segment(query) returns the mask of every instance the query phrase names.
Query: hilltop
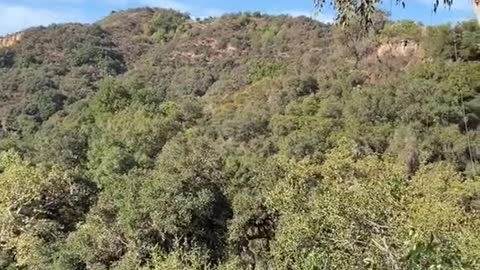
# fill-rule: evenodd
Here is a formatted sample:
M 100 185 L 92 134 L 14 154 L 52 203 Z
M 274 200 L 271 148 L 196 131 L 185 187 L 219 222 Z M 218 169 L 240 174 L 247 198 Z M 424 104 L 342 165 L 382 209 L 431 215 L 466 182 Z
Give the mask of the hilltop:
M 227 14 L 220 17 L 197 20 L 174 10 L 143 8 L 115 12 L 93 24 L 72 23 L 27 29 L 0 42 L 0 269 L 118 269 L 425 269 L 480 269 L 480 220 L 480 74 L 479 27 L 475 21 L 457 25 L 423 26 L 410 21 L 390 22 L 382 13 L 375 17 L 371 30 L 354 23 L 344 29 L 305 17 L 274 16 L 258 13 Z

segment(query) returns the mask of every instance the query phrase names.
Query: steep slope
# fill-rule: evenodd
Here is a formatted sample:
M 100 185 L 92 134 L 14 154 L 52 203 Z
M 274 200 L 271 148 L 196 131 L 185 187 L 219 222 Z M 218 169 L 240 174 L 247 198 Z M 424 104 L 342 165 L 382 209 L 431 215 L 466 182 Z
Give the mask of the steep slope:
M 99 27 L 92 25 L 69 24 L 48 27 L 30 29 L 22 33 L 22 38 L 13 45 L 1 49 L 0 74 L 0 90 L 1 94 L 0 109 L 1 124 L 4 131 L 20 131 L 19 121 L 23 121 L 32 128 L 36 125 L 48 119 L 51 115 L 60 110 L 65 106 L 85 97 L 96 91 L 95 83 L 103 78 L 120 74 L 126 70 L 123 58 L 111 40 L 110 35 Z M 21 115 L 22 120 L 16 118 Z
M 480 180 L 480 62 L 478 26 L 470 21 L 454 26 L 423 27 L 412 22 L 391 22 L 380 16 L 369 33 L 358 24 L 342 29 L 304 17 L 272 16 L 256 13 L 231 14 L 194 22 L 187 15 L 171 10 L 143 8 L 116 12 L 93 25 L 69 24 L 29 29 L 21 33 L 21 38 L 0 49 L 0 114 L 3 132 L 0 137 L 0 269 L 51 269 L 66 270 L 105 269 L 409 269 L 479 269 Z

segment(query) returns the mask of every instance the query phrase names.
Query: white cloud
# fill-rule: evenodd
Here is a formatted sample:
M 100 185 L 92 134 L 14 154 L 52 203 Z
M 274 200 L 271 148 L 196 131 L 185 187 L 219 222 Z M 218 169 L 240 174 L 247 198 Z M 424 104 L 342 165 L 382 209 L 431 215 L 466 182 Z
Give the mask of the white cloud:
M 0 4 L 0 35 L 16 32 L 32 26 L 45 26 L 54 23 L 62 23 L 76 21 L 85 21 L 79 13 L 71 12 L 57 11 L 46 9 L 39 9 L 22 6 L 12 5 L 4 5 Z

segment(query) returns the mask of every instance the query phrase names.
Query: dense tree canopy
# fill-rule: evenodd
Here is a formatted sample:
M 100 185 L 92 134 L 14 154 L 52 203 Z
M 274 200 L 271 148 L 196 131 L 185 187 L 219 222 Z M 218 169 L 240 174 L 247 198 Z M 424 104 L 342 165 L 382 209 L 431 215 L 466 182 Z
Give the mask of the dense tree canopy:
M 21 43 L 0 50 L 0 269 L 70 270 L 191 269 L 205 270 L 262 269 L 419 269 L 480 269 L 480 76 L 479 27 L 474 21 L 454 25 L 424 26 L 409 21 L 391 22 L 377 12 L 367 33 L 358 19 L 341 28 L 303 17 L 270 16 L 259 13 L 232 14 L 196 21 L 177 11 L 146 8 L 117 12 L 93 25 L 67 24 L 27 30 Z

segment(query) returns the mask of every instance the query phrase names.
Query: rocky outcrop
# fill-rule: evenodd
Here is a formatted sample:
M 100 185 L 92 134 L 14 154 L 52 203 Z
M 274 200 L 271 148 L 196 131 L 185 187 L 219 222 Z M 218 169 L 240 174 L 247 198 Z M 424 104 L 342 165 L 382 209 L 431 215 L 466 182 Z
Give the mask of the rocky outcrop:
M 21 41 L 23 37 L 23 33 L 17 33 L 15 34 L 9 35 L 4 37 L 0 37 L 0 48 L 10 47 Z
M 414 41 L 408 40 L 400 40 L 402 41 L 385 43 L 378 47 L 377 51 L 377 55 L 380 59 L 386 56 L 401 57 L 409 57 L 416 56 L 420 54 L 420 47 L 418 43 Z

